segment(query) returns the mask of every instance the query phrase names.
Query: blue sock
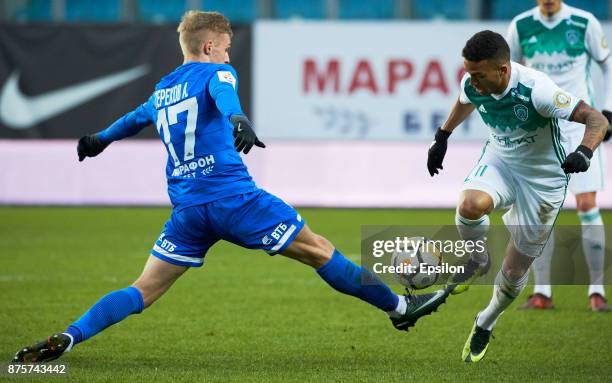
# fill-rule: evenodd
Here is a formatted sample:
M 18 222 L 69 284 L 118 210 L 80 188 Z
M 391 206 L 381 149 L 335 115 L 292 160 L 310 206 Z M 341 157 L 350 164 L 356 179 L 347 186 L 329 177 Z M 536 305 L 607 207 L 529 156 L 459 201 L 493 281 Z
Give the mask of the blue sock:
M 104 296 L 97 302 L 75 322 L 69 326 L 65 332 L 71 335 L 74 341 L 73 346 L 95 335 L 110 326 L 124 319 L 131 314 L 143 312 L 144 306 L 144 302 L 141 293 L 137 288 L 131 286 L 126 288 L 112 292 Z
M 337 250 L 335 250 L 330 260 L 316 271 L 332 288 L 342 293 L 354 296 L 371 304 L 384 311 L 391 311 L 395 309 L 399 302 L 398 296 L 386 285 L 382 281 L 369 271 L 357 265 L 346 258 Z

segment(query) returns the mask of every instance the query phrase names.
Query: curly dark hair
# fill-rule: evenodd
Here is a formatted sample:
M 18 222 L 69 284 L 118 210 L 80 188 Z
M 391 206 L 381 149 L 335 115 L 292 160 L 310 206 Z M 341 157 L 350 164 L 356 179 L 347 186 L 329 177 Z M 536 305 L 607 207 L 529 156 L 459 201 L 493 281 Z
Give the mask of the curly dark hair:
M 502 62 L 507 62 L 510 58 L 510 49 L 504 37 L 498 33 L 489 30 L 485 30 L 477 33 L 470 38 L 463 49 L 462 54 L 465 59 L 469 61 L 476 62 L 484 60 L 492 60 Z

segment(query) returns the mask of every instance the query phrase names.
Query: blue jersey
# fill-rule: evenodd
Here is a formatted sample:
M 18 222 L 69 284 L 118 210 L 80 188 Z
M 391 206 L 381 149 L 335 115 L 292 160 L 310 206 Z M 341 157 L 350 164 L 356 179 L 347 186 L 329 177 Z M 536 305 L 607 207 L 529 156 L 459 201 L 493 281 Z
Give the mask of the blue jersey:
M 237 96 L 237 77 L 235 71 L 230 65 L 192 62 L 183 65 L 161 79 L 148 101 L 118 120 L 111 127 L 97 134 L 101 141 L 108 143 L 135 134 L 151 123 L 155 124 L 168 154 L 166 169 L 169 197 L 176 210 L 205 203 L 227 197 L 258 190 L 234 145 L 233 128 L 229 120 L 232 115 L 243 114 Z

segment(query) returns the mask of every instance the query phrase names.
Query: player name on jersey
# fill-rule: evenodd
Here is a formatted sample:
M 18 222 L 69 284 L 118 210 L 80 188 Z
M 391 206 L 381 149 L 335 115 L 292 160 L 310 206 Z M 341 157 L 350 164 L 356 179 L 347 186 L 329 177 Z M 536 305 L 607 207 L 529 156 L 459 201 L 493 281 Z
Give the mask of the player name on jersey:
M 189 97 L 187 90 L 188 86 L 188 82 L 180 83 L 170 88 L 160 89 L 154 92 L 155 102 L 155 108 L 158 109 L 174 104 L 180 101 Z

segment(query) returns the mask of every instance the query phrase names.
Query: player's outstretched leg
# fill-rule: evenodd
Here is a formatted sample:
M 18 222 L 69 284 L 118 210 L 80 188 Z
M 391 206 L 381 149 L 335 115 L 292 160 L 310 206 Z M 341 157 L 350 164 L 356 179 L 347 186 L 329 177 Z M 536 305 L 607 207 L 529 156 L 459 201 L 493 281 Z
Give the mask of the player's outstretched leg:
M 488 193 L 478 190 L 464 190 L 461 195 L 461 201 L 456 213 L 455 221 L 460 238 L 465 241 L 484 241 L 490 226 L 490 220 L 488 215 L 493 209 L 493 200 Z M 483 251 L 473 251 L 464 267 L 462 272 L 455 273 L 449 278 L 448 285 L 453 287 L 452 294 L 459 294 L 466 291 L 473 282 L 479 277 L 487 273 L 490 268 L 490 259 L 486 249 Z
M 333 288 L 342 293 L 356 297 L 388 313 L 395 328 L 402 330 L 407 330 L 414 325 L 418 319 L 435 311 L 446 299 L 451 289 L 441 289 L 433 293 L 418 295 L 410 295 L 398 296 L 385 284 L 369 271 L 357 265 L 345 257 L 326 239 L 312 232 L 309 227 L 305 225 L 291 244 L 281 253 L 286 256 L 297 260 L 315 268 L 320 277 L 324 280 Z
M 109 293 L 99 300 L 75 322 L 68 327 L 65 332 L 53 334 L 46 339 L 33 345 L 22 348 L 15 355 L 13 362 L 31 362 L 38 363 L 47 362 L 58 358 L 65 352 L 70 351 L 73 346 L 95 335 L 110 326 L 121 321 L 131 314 L 140 313 L 143 309 L 148 307 L 164 293 L 185 271 L 188 267 L 172 265 L 152 256 L 150 256 L 140 277 L 132 286 Z
M 506 254 L 502 267 L 496 278 L 492 298 L 488 306 L 482 311 L 478 315 L 467 339 L 462 352 L 462 359 L 466 362 L 478 362 L 485 356 L 494 325 L 499 317 L 503 312 L 520 294 L 527 283 L 529 267 L 534 259 L 524 255 L 517 250 L 511 239 Z

